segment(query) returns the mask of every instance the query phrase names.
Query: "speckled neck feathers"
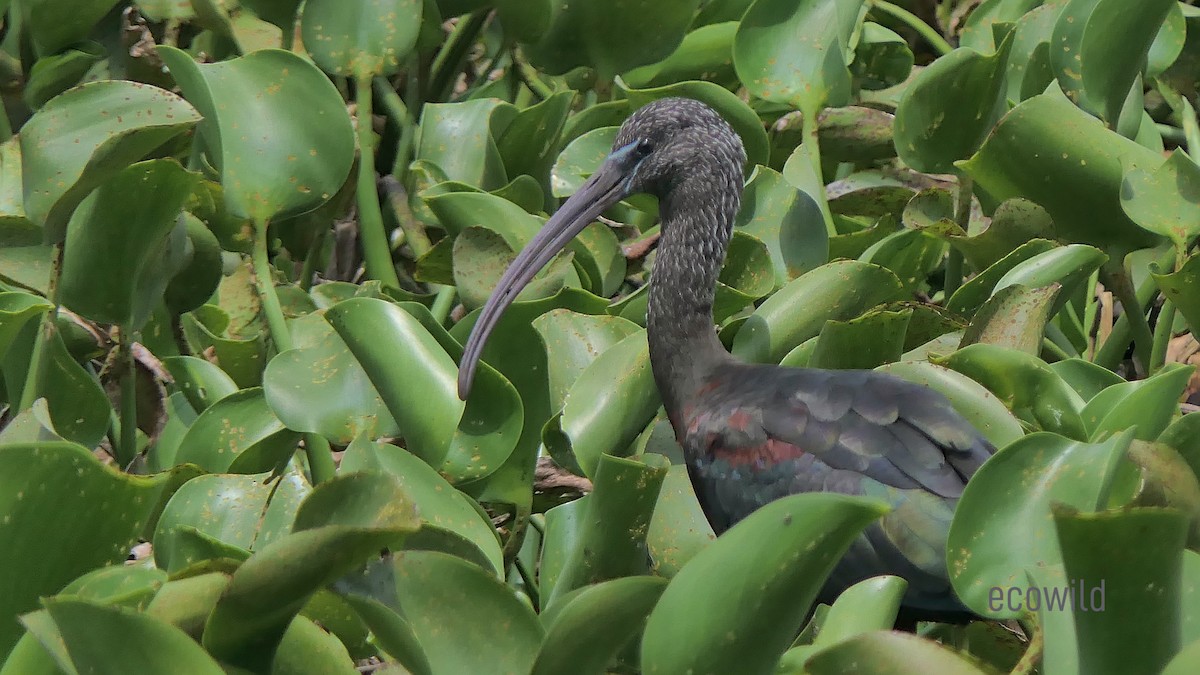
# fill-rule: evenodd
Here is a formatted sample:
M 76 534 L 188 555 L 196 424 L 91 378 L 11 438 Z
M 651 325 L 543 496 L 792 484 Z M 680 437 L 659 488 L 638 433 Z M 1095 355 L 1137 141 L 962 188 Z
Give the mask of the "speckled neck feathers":
M 713 368 L 732 359 L 717 340 L 713 319 L 715 285 L 726 254 L 742 192 L 745 155 L 740 138 L 719 115 L 703 104 L 683 98 L 660 101 L 666 113 L 647 106 L 638 112 L 645 115 L 668 114 L 685 119 L 683 124 L 655 152 L 666 159 L 658 174 L 648 178 L 645 190 L 657 196 L 660 204 L 661 234 L 649 292 L 648 336 L 655 379 L 669 413 L 674 414 L 697 391 Z M 632 118 L 626 127 L 638 121 Z

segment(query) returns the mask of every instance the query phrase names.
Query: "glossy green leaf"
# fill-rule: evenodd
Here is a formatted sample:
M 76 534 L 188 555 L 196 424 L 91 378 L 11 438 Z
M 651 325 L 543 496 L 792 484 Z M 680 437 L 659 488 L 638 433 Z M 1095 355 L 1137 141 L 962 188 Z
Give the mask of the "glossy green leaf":
M 434 467 L 439 467 L 446 456 L 453 435 L 466 406 L 456 395 L 457 367 L 451 357 L 417 319 L 398 307 L 384 301 L 367 298 L 355 298 L 341 303 L 327 311 L 326 318 L 332 324 L 366 372 L 393 417 L 403 431 L 408 449 Z
M 211 656 L 184 632 L 174 626 L 133 610 L 81 600 L 63 598 L 47 600 L 45 604 L 59 631 L 76 669 L 82 672 L 110 675 L 134 672 L 170 672 L 182 675 L 220 675 L 225 672 Z M 139 649 L 113 649 L 111 645 L 134 640 Z
M 1004 201 L 995 211 L 987 228 L 977 234 L 970 236 L 954 234 L 948 237 L 949 242 L 962 253 L 969 264 L 977 270 L 984 270 L 1023 246 L 1035 240 L 1050 240 L 1055 238 L 1053 223 L 1048 213 L 1040 206 L 1027 200 L 1017 198 Z
M 671 581 L 648 620 L 642 646 L 642 667 L 644 673 L 772 673 L 779 658 L 793 639 L 826 577 L 861 529 L 884 513 L 887 507 L 876 501 L 830 493 L 812 493 L 785 497 L 764 506 L 723 534 L 718 540 L 691 559 Z
M 543 639 L 543 629 L 533 611 L 500 581 L 477 566 L 443 553 L 419 551 L 407 551 L 396 555 L 382 566 L 382 575 L 389 587 L 382 594 L 381 600 L 398 603 L 426 659 L 431 673 L 494 673 L 498 675 L 523 675 L 530 672 Z M 461 611 L 467 605 L 472 611 Z
M 47 101 L 79 83 L 91 68 L 107 56 L 104 47 L 97 42 L 86 40 L 77 43 L 56 54 L 48 55 L 38 59 L 29 72 L 24 98 L 31 108 L 36 109 L 44 105 Z
M 931 388 L 945 395 L 957 412 L 970 422 L 995 448 L 1001 448 L 1020 438 L 1023 433 L 1019 422 L 998 398 L 981 385 L 962 374 L 927 362 L 917 361 L 903 361 L 882 365 L 876 369 Z
M 1192 412 L 1177 419 L 1157 438 L 1158 442 L 1169 446 L 1175 449 L 1189 465 L 1196 476 L 1200 479 L 1200 416 Z
M 540 338 L 547 357 L 548 368 L 547 375 L 551 406 L 555 410 L 561 410 L 571 388 L 588 366 L 609 349 L 639 329 L 638 325 L 619 317 L 601 316 L 591 316 L 564 309 L 554 309 L 534 319 L 532 326 Z
M 309 211 L 331 199 L 340 189 L 348 176 L 354 155 L 353 130 L 340 95 L 327 77 L 309 62 L 292 53 L 273 49 L 260 50 L 234 60 L 198 65 L 189 54 L 164 46 L 158 52 L 189 100 L 205 115 L 198 129 L 213 164 L 221 173 L 226 207 L 235 215 L 263 222 Z
M 80 203 L 68 227 L 58 293 L 62 304 L 83 316 L 98 322 L 117 324 L 136 330 L 141 328 L 161 299 L 170 279 L 184 266 L 187 244 L 186 225 L 177 217 L 197 177 L 172 160 L 153 160 L 132 165 L 109 179 Z M 122 270 L 122 274 L 112 274 L 114 264 Z
M 647 535 L 647 547 L 652 560 L 652 570 L 657 576 L 672 577 L 690 560 L 716 538 L 696 497 L 685 465 L 674 465 L 669 470 L 664 480 Z
M 845 320 L 854 318 L 879 303 L 901 299 L 904 295 L 901 283 L 892 272 L 877 266 L 855 261 L 837 261 L 819 267 L 790 282 L 762 303 L 739 330 L 733 344 L 733 354 L 753 362 L 776 363 L 790 350 L 804 341 L 817 335 L 828 319 Z
M 1200 234 L 1200 216 L 1196 213 L 1200 204 L 1200 167 L 1181 150 L 1177 150 L 1153 172 L 1136 168 L 1125 175 L 1121 195 L 1121 205 L 1126 214 L 1142 227 L 1171 239 L 1177 247 L 1183 249 Z
M 542 187 L 548 187 L 549 171 L 554 160 L 559 136 L 566 122 L 575 95 L 573 91 L 557 92 L 548 99 L 519 112 L 496 140 L 497 149 L 503 160 L 506 174 L 514 178 L 524 175 L 533 176 Z
M 0 292 L 0 360 L 2 360 L 10 347 L 17 338 L 26 323 L 41 316 L 45 312 L 53 308 L 52 304 L 40 297 L 32 294 L 20 292 Z
M 399 435 L 400 431 L 365 371 L 338 334 L 322 317 L 313 316 L 311 323 L 320 341 L 280 353 L 269 362 L 263 376 L 263 393 L 270 408 L 288 428 L 294 431 L 319 433 L 333 443 L 345 445 L 362 432 L 373 438 Z
M 655 100 L 668 97 L 682 97 L 695 99 L 707 104 L 719 113 L 741 137 L 746 154 L 747 167 L 766 163 L 768 159 L 768 138 L 761 121 L 749 106 L 728 90 L 712 82 L 698 81 L 685 81 L 649 89 L 633 89 L 622 87 L 633 109 L 637 109 Z
M 1085 402 L 1051 367 L 1029 353 L 991 344 L 973 344 L 942 358 L 933 358 L 932 362 L 964 374 L 982 384 L 1002 401 L 1019 418 L 1036 429 L 1054 432 L 1073 440 L 1083 441 L 1089 438 L 1080 416 Z
M 572 195 L 606 158 L 612 148 L 619 128 L 615 127 L 603 127 L 587 131 L 571 141 L 557 157 L 551 171 L 551 189 L 554 197 L 566 197 Z
M 200 121 L 200 115 L 187 101 L 167 91 L 147 85 L 127 81 L 108 80 L 93 82 L 73 89 L 51 100 L 21 128 L 20 140 L 24 188 L 24 208 L 30 219 L 44 228 L 46 243 L 61 243 L 66 233 L 68 220 L 78 204 L 97 186 L 169 139 L 189 129 Z
M 88 570 L 123 561 L 153 512 L 165 481 L 165 476 L 143 477 L 127 475 L 101 464 L 89 450 L 69 442 L 55 442 L 0 445 L 0 525 L 0 537 L 6 544 L 0 548 L 0 625 L 0 653 L 6 654 L 22 633 L 14 617 L 36 609 L 39 597 L 56 593 L 67 583 Z M 56 552 L 46 552 L 46 534 L 51 531 L 60 538 Z
M 550 453 L 563 465 L 569 467 L 577 466 L 586 476 L 593 477 L 603 454 L 622 455 L 661 405 L 652 374 L 646 335 L 640 331 L 623 339 L 608 349 L 586 368 L 570 388 L 562 412 L 551 419 L 543 430 L 543 442 Z
M 237 391 L 238 387 L 227 374 L 217 366 L 206 360 L 190 356 L 177 356 L 162 359 L 162 363 L 174 380 L 174 384 L 184 395 L 195 410 L 201 412 L 217 401 Z
M 776 285 L 782 285 L 827 262 L 828 258 L 828 237 L 818 204 L 806 193 L 794 187 L 784 179 L 782 175 L 765 166 L 758 166 L 743 191 L 741 208 L 735 221 L 735 227 L 756 237 L 766 245 L 771 257 Z
M 1179 628 L 1181 568 L 1188 521 L 1175 510 L 1144 508 L 1098 513 L 1077 513 L 1072 508 L 1055 508 L 1054 518 L 1067 578 L 1079 585 L 1079 604 L 1074 612 L 1080 671 L 1099 675 L 1138 672 L 1159 672 L 1178 651 L 1181 645 Z M 1107 555 L 1095 555 L 1098 546 L 1103 546 Z M 1088 593 L 1086 611 L 1082 605 L 1084 590 Z
M 396 446 L 382 443 L 363 443 L 355 442 L 348 447 L 339 466 L 340 472 L 369 471 L 383 471 L 396 477 L 402 487 L 418 506 L 423 529 L 406 539 L 406 548 L 436 548 L 452 553 L 459 542 L 476 549 L 468 560 L 481 562 L 494 573 L 499 574 L 503 568 L 500 545 L 491 523 L 484 518 L 471 498 L 459 492 L 434 470 L 414 455 Z M 439 548 L 440 539 L 453 540 Z
M 900 279 L 907 289 L 920 289 L 925 283 L 927 278 L 939 264 L 944 256 L 946 247 L 941 240 L 929 233 L 919 230 L 904 229 L 887 236 L 867 248 L 859 257 L 860 261 L 877 265 L 890 270 Z
M 1105 128 L 1103 124 L 1077 108 L 1061 92 L 1053 91 L 1026 100 L 1007 114 L 975 155 L 958 165 L 995 199 L 1027 198 L 1043 206 L 1053 219 L 1056 232 L 1068 241 L 1092 244 L 1112 255 L 1155 245 L 1157 236 L 1136 226 L 1120 209 L 1120 189 L 1124 173 L 1132 168 L 1155 168 L 1163 162 L 1157 154 Z
M 862 24 L 858 43 L 855 48 L 851 71 L 862 87 L 871 90 L 884 89 L 902 83 L 908 78 L 914 64 L 914 55 L 905 39 L 893 31 L 879 24 L 867 21 Z
M 1175 414 L 1176 403 L 1181 397 L 1195 368 L 1178 364 L 1169 364 L 1149 379 L 1118 384 L 1105 389 L 1089 401 L 1081 413 L 1084 422 L 1093 439 L 1102 439 L 1110 434 L 1120 432 L 1130 428 L 1136 428 L 1135 437 L 1141 440 L 1151 441 L 1156 439 L 1169 425 Z
M 976 313 L 971 323 L 964 332 L 960 345 L 965 346 L 980 343 L 991 344 L 1014 349 L 1031 354 L 1039 354 L 1046 325 L 1051 316 L 1053 303 L 1060 294 L 1061 287 L 1056 283 L 1039 288 L 1031 288 L 1021 285 L 1010 285 L 998 290 Z
M 1022 262 L 1055 248 L 1056 243 L 1043 239 L 1032 239 L 1016 248 L 964 283 L 951 297 L 946 303 L 947 309 L 963 316 L 972 316 L 991 296 L 998 281 L 1012 269 Z
M 112 406 L 93 373 L 78 363 L 68 350 L 61 330 L 54 330 L 46 337 L 39 322 L 27 321 L 5 355 L 3 365 L 4 382 L 9 402 L 22 400 L 34 342 L 43 340 L 42 373 L 33 399 L 45 399 L 52 430 L 59 436 L 89 448 L 96 447 L 108 429 Z
M 802 634 L 780 660 L 779 673 L 806 673 L 805 664 L 812 656 L 841 642 L 874 631 L 890 630 L 895 623 L 903 596 L 909 584 L 901 577 L 884 575 L 866 579 L 843 591 L 826 613 L 814 615 L 805 629 L 804 634 L 811 629 L 816 631 L 815 639 Z
M 262 547 L 239 567 L 206 624 L 202 642 L 209 652 L 224 662 L 258 670 L 271 663 L 280 640 L 297 612 L 319 588 L 356 568 L 377 554 L 380 549 L 419 529 L 416 508 L 395 477 L 381 473 L 358 473 L 338 476 L 317 486 L 301 503 L 291 532 Z M 271 597 L 273 602 L 265 605 L 260 598 Z
M 1136 11 L 1120 0 L 1069 0 L 1058 16 L 1051 38 L 1050 60 L 1055 76 L 1066 94 L 1082 108 L 1100 117 L 1115 126 L 1124 103 L 1142 68 L 1150 47 L 1174 2 L 1170 0 L 1148 0 L 1139 4 Z
M 305 4 L 300 28 L 306 50 L 323 70 L 334 75 L 354 77 L 364 87 L 372 76 L 394 74 L 416 43 L 421 24 L 422 4 L 421 0 L 394 0 L 346 5 L 335 0 L 314 0 Z
M 819 653 L 805 664 L 806 672 L 816 675 L 830 675 L 842 673 L 871 673 L 881 675 L 915 675 L 927 673 L 937 673 L 941 675 L 985 675 L 986 671 L 938 643 L 912 634 L 893 631 L 878 631 L 860 635 L 849 639 Z
M 895 141 L 899 157 L 907 164 L 920 171 L 932 173 L 948 173 L 953 171 L 955 161 L 968 157 L 978 149 L 1006 108 L 1004 93 L 1004 69 L 1011 41 L 1006 41 L 993 53 L 987 56 L 964 46 L 935 61 L 921 72 L 906 89 L 896 112 L 895 125 Z
M 899 359 L 903 349 L 905 336 L 912 314 L 911 310 L 895 311 L 876 311 L 848 321 L 831 320 L 826 322 L 813 348 L 806 367 L 833 369 L 868 369 Z
M 601 456 L 593 473 L 595 487 L 576 517 L 579 530 L 566 554 L 561 568 L 545 602 L 548 607 L 560 601 L 570 591 L 600 581 L 646 573 L 646 534 L 669 463 L 662 456 L 646 455 L 632 459 L 618 458 L 607 454 Z
M 1176 657 L 1171 660 L 1162 672 L 1162 675 L 1188 675 L 1200 668 L 1200 639 L 1183 648 Z
M 220 244 L 216 237 L 200 219 L 185 211 L 182 215 L 187 239 L 184 251 L 184 266 L 168 284 L 163 299 L 172 314 L 180 314 L 194 310 L 203 305 L 217 289 L 222 277 L 222 264 Z
M 285 460 L 296 448 L 300 434 L 286 428 L 271 410 L 260 387 L 242 390 L 224 397 L 203 411 L 186 433 L 175 456 L 178 463 L 192 463 L 209 472 L 257 473 L 269 470 Z
M 1062 563 L 1062 552 L 1053 531 L 1052 502 L 1083 509 L 1094 509 L 1107 501 L 1107 487 L 1117 463 L 1127 450 L 1133 435 L 1121 434 L 1096 444 L 1073 441 L 1049 432 L 1038 432 L 1020 439 L 997 452 L 968 482 L 958 505 L 947 539 L 947 562 L 955 592 L 972 611 L 993 619 L 1018 618 L 1023 610 L 1004 601 L 1010 588 L 1027 586 L 1026 570 Z
M 1079 394 L 1085 402 L 1089 401 L 1106 388 L 1123 382 L 1122 378 L 1109 370 L 1085 360 L 1074 358 L 1049 364 L 1052 369 Z
M 677 49 L 664 59 L 629 71 L 622 75 L 622 79 L 630 86 L 637 88 L 656 87 L 689 80 L 703 80 L 723 85 L 734 84 L 737 80 L 732 64 L 732 45 L 738 22 L 731 20 L 696 27 L 685 36 Z
M 757 0 L 743 15 L 734 39 L 733 59 L 739 78 L 751 93 L 763 100 L 790 104 L 810 115 L 817 115 L 823 107 L 839 107 L 849 102 L 851 78 L 847 65 L 847 47 L 862 4 L 861 0 L 842 2 L 826 2 L 819 0 Z
M 301 474 L 290 470 L 276 481 L 269 479 L 269 474 L 251 475 L 207 475 L 192 479 L 178 489 L 167 504 L 158 520 L 153 537 L 155 563 L 160 568 L 173 572 L 186 568 L 204 559 L 194 545 L 198 534 L 231 548 L 245 552 L 255 550 L 278 539 L 289 531 L 299 505 L 312 489 Z
M 1200 255 L 1194 254 L 1185 259 L 1183 266 L 1171 273 L 1164 275 L 1154 264 L 1149 267 L 1155 282 L 1166 297 L 1170 299 L 1188 323 L 1194 335 L 1200 331 Z
M 599 76 L 608 79 L 631 68 L 657 62 L 668 56 L 680 43 L 699 4 L 698 0 L 664 3 L 643 0 L 636 2 L 621 2 L 611 0 L 584 3 L 554 2 L 547 10 L 551 17 L 538 42 L 524 46 L 532 61 L 552 75 L 560 75 L 578 66 L 587 66 L 596 70 Z
M 605 675 L 610 661 L 620 648 L 641 631 L 644 622 L 666 586 L 666 580 L 657 577 L 633 576 L 620 578 L 585 587 L 564 597 L 553 613 L 543 613 L 542 620 L 547 624 L 547 634 L 532 670 L 531 675 Z
M 517 114 L 515 107 L 492 98 L 449 104 L 432 103 L 423 107 L 420 125 L 420 140 L 416 153 L 417 159 L 429 161 L 441 169 L 450 180 L 460 181 L 487 190 L 497 189 L 508 183 L 503 160 L 495 138 L 500 129 L 507 127 Z

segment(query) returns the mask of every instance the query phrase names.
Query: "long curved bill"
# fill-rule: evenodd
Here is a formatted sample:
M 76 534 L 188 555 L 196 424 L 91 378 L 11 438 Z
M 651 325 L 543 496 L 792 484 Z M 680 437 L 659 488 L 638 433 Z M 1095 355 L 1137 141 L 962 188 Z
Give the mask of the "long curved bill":
M 479 359 L 488 338 L 503 314 L 522 290 L 549 261 L 607 208 L 626 196 L 626 171 L 611 157 L 566 201 L 522 251 L 504 273 L 481 311 L 464 350 L 460 365 L 458 381 L 458 396 L 465 401 L 469 395 Z

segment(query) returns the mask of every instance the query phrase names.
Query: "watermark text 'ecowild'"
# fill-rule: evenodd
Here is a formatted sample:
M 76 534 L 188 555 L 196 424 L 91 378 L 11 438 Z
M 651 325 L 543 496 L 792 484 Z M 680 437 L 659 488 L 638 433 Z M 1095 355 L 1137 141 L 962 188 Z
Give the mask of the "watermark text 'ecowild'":
M 1084 612 L 1097 612 L 1105 610 L 1105 580 L 1089 584 L 1084 579 L 1072 580 L 1066 585 L 1057 586 L 991 587 L 988 594 L 988 607 L 993 612 L 1007 611 L 1011 612 L 1034 611 L 1059 611 L 1070 610 Z

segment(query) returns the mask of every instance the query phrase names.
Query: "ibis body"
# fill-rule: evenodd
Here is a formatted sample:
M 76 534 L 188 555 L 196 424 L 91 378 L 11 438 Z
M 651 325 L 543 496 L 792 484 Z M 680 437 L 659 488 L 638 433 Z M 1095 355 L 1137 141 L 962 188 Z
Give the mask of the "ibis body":
M 644 106 L 625 121 L 605 162 L 555 214 L 506 271 L 479 316 L 463 356 L 459 380 L 460 397 L 466 398 L 485 339 L 519 292 L 550 259 L 608 207 L 632 193 L 648 193 L 658 197 L 662 232 L 649 290 L 647 329 L 653 375 L 676 437 L 684 451 L 689 476 L 706 517 L 718 534 L 774 499 L 805 492 L 833 492 L 874 497 L 890 503 L 892 510 L 865 530 L 836 567 L 821 596 L 828 601 L 854 582 L 876 575 L 895 574 L 909 581 L 903 605 L 919 614 L 960 613 L 964 608 L 952 592 L 946 568 L 946 538 L 955 506 L 968 479 L 993 452 L 989 444 L 938 392 L 887 374 L 862 370 L 819 370 L 748 364 L 733 358 L 717 340 L 712 311 L 716 280 L 723 264 L 743 186 L 744 149 L 739 137 L 718 113 L 699 101 L 668 97 Z

